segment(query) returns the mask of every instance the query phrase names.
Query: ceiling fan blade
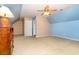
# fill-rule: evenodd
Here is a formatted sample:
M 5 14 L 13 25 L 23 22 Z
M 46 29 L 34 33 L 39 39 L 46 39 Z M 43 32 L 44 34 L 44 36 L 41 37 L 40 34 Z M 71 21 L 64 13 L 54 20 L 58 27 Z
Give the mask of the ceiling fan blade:
M 53 11 L 57 11 L 57 9 L 52 9 L 54 10 L 50 10 Z
M 43 12 L 43 10 L 36 10 L 39 12 Z
M 51 12 L 58 11 L 63 11 L 63 9 L 58 9 L 60 10 L 55 9 L 50 11 L 53 11 Z
M 41 13 L 42 16 L 44 13 Z
M 60 9 L 60 11 L 63 11 L 63 9 Z

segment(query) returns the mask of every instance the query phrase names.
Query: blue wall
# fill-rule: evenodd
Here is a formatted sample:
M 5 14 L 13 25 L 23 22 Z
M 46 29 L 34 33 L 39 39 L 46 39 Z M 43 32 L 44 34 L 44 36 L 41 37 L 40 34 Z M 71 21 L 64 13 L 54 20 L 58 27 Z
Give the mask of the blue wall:
M 79 21 L 72 21 L 70 22 L 65 22 L 53 24 L 51 25 L 52 27 L 52 35 L 63 36 L 64 37 L 76 39 L 79 39 Z
M 63 11 L 58 12 L 55 14 L 49 17 L 49 22 L 51 23 L 51 27 L 52 31 L 51 34 L 54 35 L 66 37 L 74 39 L 79 39 L 79 5 L 75 5 L 71 7 L 70 8 Z

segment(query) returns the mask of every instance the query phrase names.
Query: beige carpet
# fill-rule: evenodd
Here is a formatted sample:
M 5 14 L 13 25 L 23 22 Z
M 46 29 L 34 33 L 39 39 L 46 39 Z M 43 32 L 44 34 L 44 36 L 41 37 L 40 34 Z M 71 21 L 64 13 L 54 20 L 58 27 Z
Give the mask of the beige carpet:
M 14 49 L 13 54 L 16 55 L 65 55 L 63 54 L 68 55 L 74 55 L 79 54 L 79 42 L 78 41 L 74 41 L 60 38 L 55 37 L 51 37 L 39 38 L 33 38 L 21 36 L 15 36 L 14 39 Z

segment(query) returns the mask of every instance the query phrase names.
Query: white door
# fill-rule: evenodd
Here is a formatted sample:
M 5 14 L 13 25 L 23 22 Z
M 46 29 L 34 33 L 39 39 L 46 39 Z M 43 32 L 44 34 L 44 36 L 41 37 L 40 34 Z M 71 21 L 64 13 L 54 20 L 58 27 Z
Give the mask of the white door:
M 32 20 L 26 19 L 24 19 L 24 36 L 32 36 Z

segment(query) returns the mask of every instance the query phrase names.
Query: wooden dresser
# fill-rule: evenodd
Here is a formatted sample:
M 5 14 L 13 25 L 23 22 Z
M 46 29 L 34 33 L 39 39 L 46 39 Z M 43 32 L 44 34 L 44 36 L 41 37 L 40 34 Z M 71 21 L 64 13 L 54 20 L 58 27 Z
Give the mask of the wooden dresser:
M 13 44 L 13 28 L 9 27 L 0 27 L 0 55 L 11 55 L 12 53 L 12 52 L 13 46 L 12 48 Z

